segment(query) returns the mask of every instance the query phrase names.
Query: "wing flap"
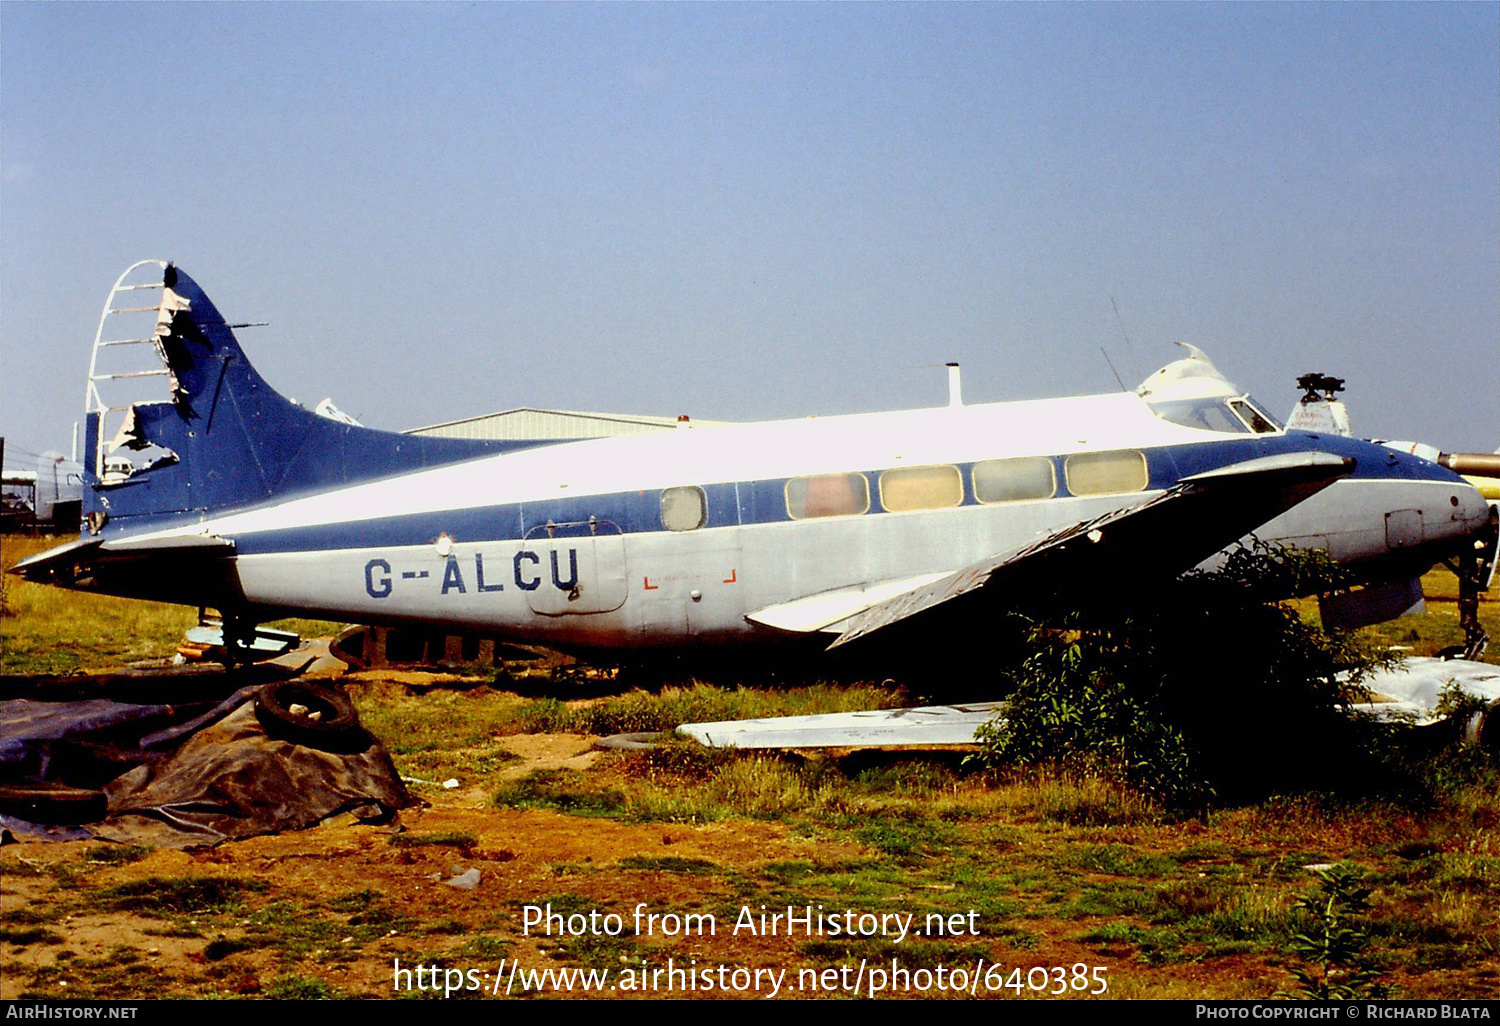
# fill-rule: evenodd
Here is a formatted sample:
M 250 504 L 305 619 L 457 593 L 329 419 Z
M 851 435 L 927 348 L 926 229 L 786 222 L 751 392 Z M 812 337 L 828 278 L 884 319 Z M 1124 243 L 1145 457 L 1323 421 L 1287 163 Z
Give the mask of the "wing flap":
M 872 605 L 946 576 L 943 571 L 914 577 L 835 589 L 766 607 L 747 614 L 745 619 L 755 624 L 793 633 L 811 633 L 827 629 L 867 609 Z
M 1352 471 L 1353 460 L 1322 453 L 1299 453 L 1254 459 L 1187 478 L 1161 495 L 1058 530 L 1022 547 L 986 559 L 876 604 L 848 620 L 830 650 L 962 598 L 970 604 L 986 592 L 997 601 L 1002 592 L 1016 593 L 1032 586 L 1050 588 L 1058 581 L 1085 573 L 1092 580 L 1168 579 L 1182 573 Z

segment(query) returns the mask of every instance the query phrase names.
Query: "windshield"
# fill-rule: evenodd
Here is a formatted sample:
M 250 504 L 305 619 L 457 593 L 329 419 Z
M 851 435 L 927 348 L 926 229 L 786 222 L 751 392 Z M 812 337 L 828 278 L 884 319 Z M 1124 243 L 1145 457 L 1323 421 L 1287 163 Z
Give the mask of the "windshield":
M 1282 430 L 1281 426 L 1247 395 L 1233 398 L 1209 397 L 1151 402 L 1150 407 L 1156 415 L 1169 422 L 1187 427 L 1221 433 L 1275 433 Z

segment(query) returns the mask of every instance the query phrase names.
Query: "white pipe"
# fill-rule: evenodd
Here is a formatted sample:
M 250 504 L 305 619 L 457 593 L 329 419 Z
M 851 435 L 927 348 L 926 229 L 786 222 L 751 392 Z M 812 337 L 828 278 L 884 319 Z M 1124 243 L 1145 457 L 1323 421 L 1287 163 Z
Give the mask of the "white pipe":
M 948 388 L 949 396 L 948 407 L 953 408 L 961 407 L 963 403 L 961 391 L 960 368 L 958 362 L 950 362 L 946 364 L 948 371 Z

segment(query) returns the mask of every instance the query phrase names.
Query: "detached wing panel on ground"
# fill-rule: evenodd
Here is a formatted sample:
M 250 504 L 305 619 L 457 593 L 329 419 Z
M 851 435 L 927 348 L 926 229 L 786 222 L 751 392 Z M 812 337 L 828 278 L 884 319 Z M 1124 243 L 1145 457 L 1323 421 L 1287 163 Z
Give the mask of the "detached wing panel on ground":
M 958 705 L 868 711 L 686 724 L 677 727 L 677 732 L 709 747 L 754 749 L 865 746 L 973 744 L 978 728 L 1002 712 L 1003 702 L 980 702 Z

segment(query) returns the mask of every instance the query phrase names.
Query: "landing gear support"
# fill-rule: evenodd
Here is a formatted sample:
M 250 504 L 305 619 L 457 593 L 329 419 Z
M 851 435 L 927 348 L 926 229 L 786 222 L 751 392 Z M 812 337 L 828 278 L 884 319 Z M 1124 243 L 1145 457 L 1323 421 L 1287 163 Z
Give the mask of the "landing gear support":
M 1458 576 L 1459 586 L 1458 610 L 1459 624 L 1464 632 L 1464 658 L 1477 661 L 1482 658 L 1488 646 L 1489 636 L 1480 623 L 1478 613 L 1480 597 L 1493 579 L 1500 548 L 1500 510 L 1492 503 L 1489 523 L 1483 538 L 1458 556 L 1457 566 L 1450 565 Z
M 1460 558 L 1458 611 L 1460 627 L 1464 630 L 1464 659 L 1477 661 L 1482 658 L 1488 646 L 1489 636 L 1480 624 L 1478 616 L 1479 597 L 1483 590 L 1477 559 L 1473 553 L 1466 553 Z
M 251 648 L 256 634 L 257 625 L 254 621 L 225 611 L 222 618 L 222 633 L 226 667 L 231 670 L 238 666 L 250 666 L 254 661 Z

